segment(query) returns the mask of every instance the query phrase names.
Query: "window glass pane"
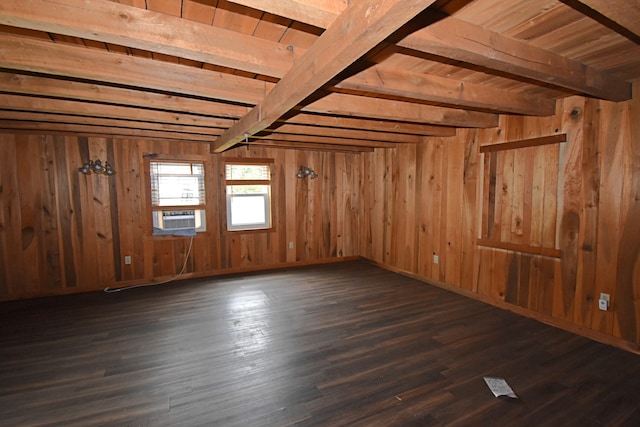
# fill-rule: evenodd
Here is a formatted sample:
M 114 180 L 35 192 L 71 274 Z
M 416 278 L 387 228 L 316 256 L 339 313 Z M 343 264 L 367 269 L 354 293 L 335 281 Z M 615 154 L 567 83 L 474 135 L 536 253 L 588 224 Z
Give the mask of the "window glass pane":
M 233 164 L 227 164 L 225 167 L 226 180 L 270 180 L 270 169 L 269 165 L 255 165 Z
M 199 189 L 199 181 L 197 177 L 187 176 L 174 177 L 160 176 L 158 180 L 159 181 L 158 198 L 158 206 L 187 206 L 200 204 Z
M 151 174 L 151 197 L 153 206 L 195 206 L 205 204 L 204 164 L 194 163 L 150 162 Z
M 265 209 L 265 199 L 263 195 L 239 195 L 230 198 L 231 224 L 232 227 L 251 225 L 265 226 L 268 225 Z
M 268 194 L 270 189 L 270 185 L 233 185 L 231 186 L 227 186 L 227 193 L 230 194 Z

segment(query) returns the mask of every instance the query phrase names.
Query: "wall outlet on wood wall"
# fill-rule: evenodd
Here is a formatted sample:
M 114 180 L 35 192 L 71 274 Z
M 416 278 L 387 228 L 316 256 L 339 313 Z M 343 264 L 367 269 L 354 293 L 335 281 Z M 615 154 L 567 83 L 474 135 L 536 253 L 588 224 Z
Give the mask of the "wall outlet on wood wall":
M 599 309 L 603 311 L 607 311 L 609 306 L 610 300 L 610 295 L 605 293 L 601 293 L 598 301 L 599 307 Z
M 131 263 L 131 256 L 125 256 L 124 258 L 124 262 L 126 265 L 130 265 Z

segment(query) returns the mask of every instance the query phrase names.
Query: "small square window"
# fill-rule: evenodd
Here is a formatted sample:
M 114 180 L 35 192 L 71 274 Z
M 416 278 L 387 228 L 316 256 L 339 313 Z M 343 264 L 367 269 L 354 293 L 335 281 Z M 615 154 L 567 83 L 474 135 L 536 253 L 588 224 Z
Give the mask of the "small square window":
M 258 230 L 271 228 L 271 173 L 269 164 L 238 164 L 226 163 L 225 168 L 227 216 L 227 229 L 231 231 L 242 230 Z
M 189 234 L 206 230 L 205 192 L 204 167 L 203 163 L 165 161 L 150 161 L 150 168 L 152 217 L 153 223 L 153 235 L 174 234 Z

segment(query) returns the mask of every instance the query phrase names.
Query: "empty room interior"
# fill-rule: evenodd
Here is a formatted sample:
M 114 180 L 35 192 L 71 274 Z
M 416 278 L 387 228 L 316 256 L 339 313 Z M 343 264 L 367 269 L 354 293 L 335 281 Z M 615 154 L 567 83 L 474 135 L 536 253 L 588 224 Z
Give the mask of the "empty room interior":
M 490 426 L 640 426 L 640 0 L 1 0 L 0 9 L 0 424 L 7 426 Z

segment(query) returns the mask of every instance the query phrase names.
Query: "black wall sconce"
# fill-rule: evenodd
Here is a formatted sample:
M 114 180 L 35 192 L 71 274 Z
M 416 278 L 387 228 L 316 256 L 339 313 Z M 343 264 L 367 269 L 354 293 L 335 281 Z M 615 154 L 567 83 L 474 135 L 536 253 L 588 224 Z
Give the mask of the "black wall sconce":
M 314 179 L 318 177 L 317 173 L 311 169 L 305 166 L 300 166 L 300 167 L 296 175 L 298 177 L 296 178 L 301 178 L 310 177 L 310 179 Z
M 97 174 L 109 176 L 113 176 L 116 172 L 106 160 L 103 166 L 102 161 L 98 159 L 96 160 L 90 160 L 84 163 L 83 166 L 77 169 L 80 173 L 87 175 L 93 174 Z

